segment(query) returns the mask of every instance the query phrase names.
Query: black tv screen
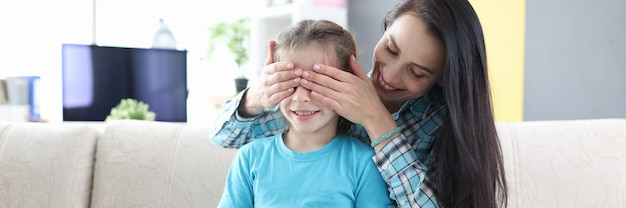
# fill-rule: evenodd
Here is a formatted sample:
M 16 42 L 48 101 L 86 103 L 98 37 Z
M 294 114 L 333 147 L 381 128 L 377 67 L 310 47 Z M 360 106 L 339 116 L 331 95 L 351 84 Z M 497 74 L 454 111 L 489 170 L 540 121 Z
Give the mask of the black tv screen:
M 62 44 L 62 61 L 63 121 L 104 121 L 112 109 L 123 99 L 132 98 L 145 103 L 149 105 L 149 110 L 155 113 L 157 121 L 180 122 L 187 122 L 187 64 L 186 51 L 178 50 L 116 47 L 74 44 Z

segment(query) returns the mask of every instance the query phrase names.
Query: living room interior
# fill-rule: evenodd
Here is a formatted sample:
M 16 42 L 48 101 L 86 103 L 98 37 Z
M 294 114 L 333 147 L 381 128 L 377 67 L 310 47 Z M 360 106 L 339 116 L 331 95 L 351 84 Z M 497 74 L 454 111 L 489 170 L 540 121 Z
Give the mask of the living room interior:
M 357 59 L 364 70 L 371 69 L 371 51 L 382 33 L 380 18 L 398 1 L 360 0 L 233 0 L 229 1 L 151 0 L 56 0 L 0 1 L 0 25 L 3 31 L 0 40 L 0 81 L 14 77 L 36 77 L 39 83 L 38 94 L 40 121 L 31 122 L 21 112 L 30 112 L 29 106 L 14 106 L 0 93 L 0 207 L 215 207 L 223 189 L 225 175 L 236 150 L 217 147 L 211 143 L 212 123 L 221 104 L 236 93 L 232 78 L 237 76 L 236 68 L 225 48 L 218 48 L 214 58 L 206 59 L 209 26 L 241 17 L 251 17 L 253 23 L 250 59 L 246 73 L 253 83 L 262 66 L 267 38 L 293 21 L 304 18 L 331 18 L 354 31 L 360 50 Z M 479 15 L 485 34 L 494 108 L 509 188 L 509 207 L 626 207 L 626 201 L 626 83 L 622 80 L 625 76 L 626 20 L 626 1 L 578 1 L 565 3 L 554 0 L 470 0 Z M 128 120 L 109 122 L 85 122 L 63 121 L 63 44 L 120 49 L 152 49 L 161 18 L 175 37 L 176 45 L 165 50 L 185 55 L 187 80 L 186 122 L 159 122 Z

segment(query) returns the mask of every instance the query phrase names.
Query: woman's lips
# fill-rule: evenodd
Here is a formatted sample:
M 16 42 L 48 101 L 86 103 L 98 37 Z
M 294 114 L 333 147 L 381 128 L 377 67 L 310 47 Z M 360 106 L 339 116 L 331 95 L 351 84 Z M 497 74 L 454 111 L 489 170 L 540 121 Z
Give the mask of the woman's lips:
M 381 74 L 379 72 L 377 80 L 377 84 L 381 90 L 382 90 L 388 93 L 396 93 L 399 89 L 393 87 L 387 84 L 383 79 Z

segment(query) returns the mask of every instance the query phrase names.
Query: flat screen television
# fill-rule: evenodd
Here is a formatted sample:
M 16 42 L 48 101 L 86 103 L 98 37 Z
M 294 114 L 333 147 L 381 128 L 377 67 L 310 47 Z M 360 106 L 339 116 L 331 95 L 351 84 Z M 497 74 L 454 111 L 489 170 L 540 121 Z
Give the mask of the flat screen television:
M 178 122 L 186 122 L 187 118 L 187 52 L 183 50 L 131 48 L 73 44 L 62 44 L 62 91 L 63 121 L 104 121 L 112 108 L 119 104 L 122 99 L 133 98 L 149 105 L 149 110 L 155 113 L 157 121 Z

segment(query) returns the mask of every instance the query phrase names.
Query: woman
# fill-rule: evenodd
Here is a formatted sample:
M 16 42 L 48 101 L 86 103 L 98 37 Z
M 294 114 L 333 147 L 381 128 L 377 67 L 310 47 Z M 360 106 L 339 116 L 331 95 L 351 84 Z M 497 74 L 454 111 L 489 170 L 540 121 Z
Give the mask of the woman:
M 267 66 L 260 82 L 226 104 L 216 126 L 213 142 L 224 147 L 236 148 L 262 135 L 275 135 L 284 127 L 276 125 L 275 120 L 280 119 L 280 113 L 273 108 L 279 101 L 293 93 L 293 87 L 303 86 L 311 91 L 312 98 L 333 109 L 340 115 L 358 125 L 351 129 L 350 134 L 368 143 L 372 142 L 376 154 L 373 158 L 388 186 L 391 197 L 399 207 L 491 207 L 506 206 L 507 191 L 501 152 L 492 112 L 484 40 L 481 25 L 475 12 L 467 0 L 402 0 L 384 19 L 384 33 L 374 51 L 374 66 L 368 78 L 352 57 L 351 64 L 355 76 L 329 66 L 317 65 L 312 72 L 294 69 L 291 63 L 278 62 Z M 274 52 L 270 42 L 270 55 Z

